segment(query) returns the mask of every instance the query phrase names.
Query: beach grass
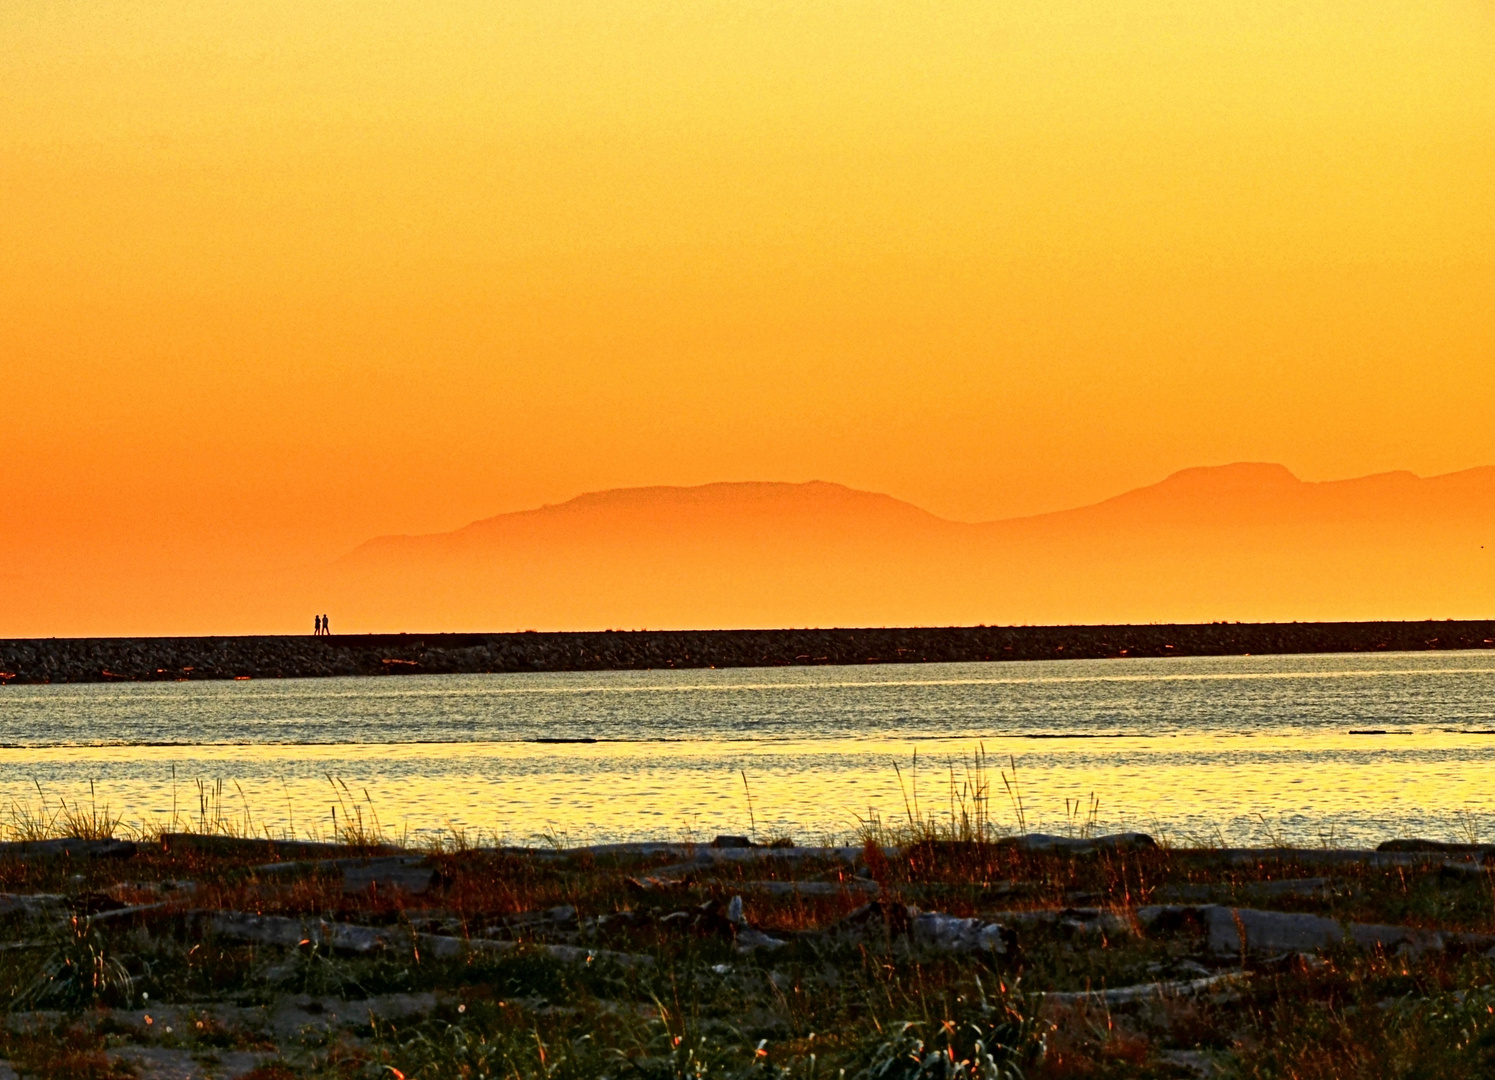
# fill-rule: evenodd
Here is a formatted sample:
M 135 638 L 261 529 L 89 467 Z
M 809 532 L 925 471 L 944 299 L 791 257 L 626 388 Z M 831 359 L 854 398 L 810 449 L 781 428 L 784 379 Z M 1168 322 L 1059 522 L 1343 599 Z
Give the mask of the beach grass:
M 869 813 L 833 852 L 770 847 L 788 838 L 760 835 L 750 857 L 703 862 L 681 847 L 626 854 L 579 850 L 558 835 L 524 849 L 499 846 L 460 828 L 409 846 L 386 829 L 366 791 L 329 776 L 336 819 L 325 831 L 273 832 L 233 785 L 193 781 L 168 828 L 130 829 L 96 799 L 69 805 L 45 795 L 9 810 L 11 841 L 131 839 L 132 850 L 99 857 L 0 851 L 0 926 L 0 1056 L 30 1077 L 141 1077 L 165 1059 L 262 1080 L 610 1077 L 1067 1078 L 1230 1076 L 1256 1078 L 1487 1077 L 1495 1075 L 1495 874 L 1480 853 L 1324 862 L 1281 844 L 1244 857 L 1207 843 L 1098 845 L 1099 801 L 1092 795 L 1067 806 L 1064 848 L 1025 845 L 1029 796 L 1012 760 L 991 763 L 978 748 L 962 762 L 902 772 L 903 815 L 887 821 Z M 1490 945 L 1409 949 L 1338 944 L 1245 955 L 1211 954 L 1194 931 L 1147 932 L 1139 927 L 1146 906 L 1226 904 L 1358 924 L 1409 927 Z M 1016 928 L 1016 952 L 921 950 L 908 935 L 906 909 L 962 919 L 1004 918 Z M 430 872 L 428 888 L 349 888 L 344 864 L 377 855 Z M 300 944 L 236 939 L 210 930 L 226 912 L 306 926 Z M 1085 996 L 1105 988 L 1169 985 L 1215 974 L 1237 979 L 1222 993 L 1164 992 L 1139 1004 Z M 386 944 L 364 955 L 336 945 L 328 926 L 358 926 L 383 935 Z M 736 897 L 744 925 L 783 944 L 744 952 L 723 919 Z M 433 953 L 436 940 L 502 941 L 505 947 Z M 1089 929 L 1065 912 L 1096 912 Z
M 548 860 L 473 849 L 430 856 L 442 882 L 437 893 L 348 895 L 331 867 L 282 880 L 263 874 L 260 854 L 227 847 L 141 850 L 130 859 L 75 862 L 0 859 L 0 882 L 8 893 L 68 893 L 81 909 L 105 896 L 133 905 L 159 901 L 161 882 L 194 880 L 197 890 L 160 914 L 92 924 L 77 916 L 36 948 L 0 950 L 0 990 L 14 1021 L 0 1037 L 0 1054 L 40 1076 L 115 1075 L 112 1054 L 129 1045 L 219 1057 L 238 1046 L 284 1076 L 390 1077 L 721 1076 L 1186 1076 L 1172 1061 L 1221 1060 L 1238 1075 L 1255 1077 L 1488 1076 L 1493 966 L 1481 953 L 1411 956 L 1344 948 L 1256 963 L 1253 980 L 1225 998 L 1163 1000 L 1141 1011 L 1078 1002 L 1046 1003 L 1039 993 L 1133 984 L 1180 960 L 1182 944 L 1127 935 L 1079 939 L 1060 927 L 1025 929 L 1021 961 L 976 955 L 920 955 L 882 932 L 855 940 L 816 936 L 863 905 L 862 891 L 774 898 L 750 891 L 766 870 L 749 862 L 720 867 L 707 879 L 640 892 L 636 883 L 663 872 L 671 855 L 615 861 L 583 854 Z M 1077 856 L 1026 852 L 1007 844 L 927 838 L 907 850 L 867 849 L 866 868 L 886 895 L 958 916 L 1002 908 L 1059 911 L 1084 895 L 1086 904 L 1124 915 L 1172 887 L 1211 887 L 1224 897 L 1304 872 L 1289 862 L 1222 867 L 1195 850 L 1151 849 Z M 415 948 L 354 957 L 309 940 L 291 951 L 213 939 L 194 930 L 194 912 L 229 910 L 408 929 L 444 918 L 477 937 L 498 921 L 567 904 L 584 916 L 691 907 L 742 894 L 752 926 L 791 942 L 770 955 L 743 956 L 721 937 L 663 932 L 658 922 L 611 931 L 599 946 L 653 960 L 649 968 L 623 968 L 606 959 L 579 965 L 546 953 L 543 933 L 518 932 L 514 952 L 426 958 Z M 1279 897 L 1282 910 L 1485 932 L 1495 931 L 1489 880 L 1449 880 L 1432 864 L 1395 870 L 1346 865 L 1333 895 Z M 244 1018 L 288 1003 L 349 1011 L 350 1024 L 329 1032 L 278 1037 Z M 369 1019 L 372 1002 L 434 995 L 419 1015 Z M 848 869 L 814 861 L 796 866 L 795 879 L 821 881 Z M 994 1052 L 991 1066 L 955 1066 L 978 1059 L 977 1044 Z M 13 939 L 37 933 L 11 916 Z

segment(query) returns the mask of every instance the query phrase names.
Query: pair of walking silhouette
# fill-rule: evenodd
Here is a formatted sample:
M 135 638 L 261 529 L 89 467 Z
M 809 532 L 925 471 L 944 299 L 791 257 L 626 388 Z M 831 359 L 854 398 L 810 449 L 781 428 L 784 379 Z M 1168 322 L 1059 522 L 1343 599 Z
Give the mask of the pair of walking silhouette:
M 326 614 L 314 617 L 314 636 L 330 636 L 330 631 L 328 621 L 328 617 Z

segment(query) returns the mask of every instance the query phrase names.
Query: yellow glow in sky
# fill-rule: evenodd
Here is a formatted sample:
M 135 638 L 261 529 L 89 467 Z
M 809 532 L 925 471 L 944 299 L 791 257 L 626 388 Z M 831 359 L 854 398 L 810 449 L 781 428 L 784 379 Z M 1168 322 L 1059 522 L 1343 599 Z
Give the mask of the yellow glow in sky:
M 1495 461 L 1495 6 L 1486 0 L 913 2 L 382 2 L 132 3 L 13 0 L 0 7 L 0 547 L 0 570 L 242 559 L 260 566 L 331 557 L 376 533 L 427 531 L 601 487 L 740 479 L 827 479 L 893 494 L 954 518 L 981 519 L 1079 504 L 1199 463 L 1280 460 L 1312 480 L 1400 468 L 1431 474 Z

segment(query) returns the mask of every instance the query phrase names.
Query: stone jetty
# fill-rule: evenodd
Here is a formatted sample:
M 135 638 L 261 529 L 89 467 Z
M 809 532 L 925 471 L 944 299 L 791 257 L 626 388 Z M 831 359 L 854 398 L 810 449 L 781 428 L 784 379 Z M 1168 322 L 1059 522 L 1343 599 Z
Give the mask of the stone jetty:
M 341 676 L 984 661 L 1486 649 L 1495 648 L 1495 621 L 1326 623 L 1231 623 L 1152 625 L 557 632 L 470 634 L 376 634 L 333 636 L 263 636 L 35 639 L 0 640 L 0 683 L 143 681 Z

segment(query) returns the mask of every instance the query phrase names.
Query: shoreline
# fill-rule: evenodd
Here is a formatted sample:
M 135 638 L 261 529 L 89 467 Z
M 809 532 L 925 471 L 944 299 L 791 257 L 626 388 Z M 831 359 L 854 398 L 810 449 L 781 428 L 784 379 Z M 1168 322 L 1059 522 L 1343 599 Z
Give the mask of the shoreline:
M 931 1076 L 879 1068 L 930 1046 L 967 1076 L 1069 1080 L 1075 1076 L 1329 1076 L 1299 1066 L 1354 1059 L 1367 1075 L 1487 1077 L 1495 1026 L 1495 929 L 1490 898 L 1495 846 L 1394 838 L 1373 849 L 1167 847 L 1143 833 L 993 836 L 978 808 L 975 818 L 924 821 L 847 846 L 803 846 L 724 835 L 703 843 L 483 848 L 458 844 L 410 849 L 352 829 L 333 843 L 177 831 L 136 843 L 93 834 L 0 844 L 6 947 L 0 967 L 0 1061 L 7 1075 L 98 1078 L 216 1076 L 241 1080 L 464 1076 L 817 1077 Z
M 738 630 L 600 631 L 397 634 L 1 639 L 0 685 L 92 682 L 573 671 L 1093 659 L 1439 651 L 1495 649 L 1495 619 L 1416 622 L 1213 623 L 1189 624 Z

